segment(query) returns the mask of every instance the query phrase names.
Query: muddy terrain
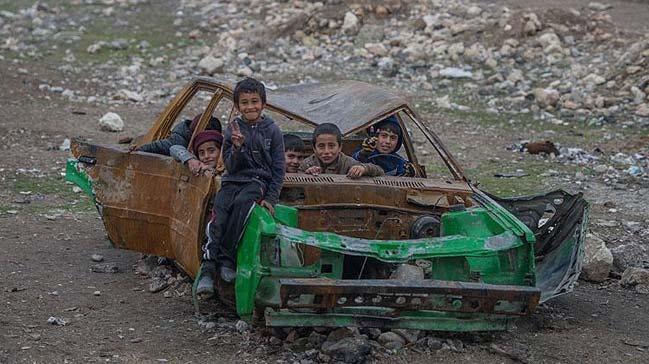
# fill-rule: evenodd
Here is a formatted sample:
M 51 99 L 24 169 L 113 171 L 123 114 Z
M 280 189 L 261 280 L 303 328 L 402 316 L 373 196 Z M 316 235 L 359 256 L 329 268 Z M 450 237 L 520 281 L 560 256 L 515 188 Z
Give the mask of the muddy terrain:
M 484 362 L 649 363 L 649 114 L 649 4 L 645 1 L 615 1 L 598 3 L 573 0 L 559 2 L 467 1 L 325 1 L 318 3 L 298 1 L 148 1 L 144 0 L 0 1 L 0 151 L 0 363 L 101 362 L 276 362 L 280 363 L 349 362 Z M 268 330 L 247 325 L 216 302 L 203 302 L 201 315 L 194 315 L 188 278 L 168 261 L 112 248 L 91 200 L 64 179 L 67 139 L 80 138 L 103 144 L 116 144 L 120 138 L 144 134 L 172 96 L 192 77 L 205 74 L 232 80 L 251 74 L 272 86 L 350 78 L 372 82 L 406 95 L 473 179 L 485 190 L 504 197 L 560 189 L 583 193 L 591 205 L 588 260 L 598 264 L 573 292 L 541 305 L 535 314 L 504 333 L 457 334 L 433 332 L 402 332 L 387 343 L 376 330 Z M 120 132 L 101 131 L 98 121 L 107 112 L 116 112 L 126 124 Z M 529 154 L 525 142 L 552 140 L 561 154 Z M 622 276 L 635 268 L 645 280 L 635 284 Z M 334 351 L 324 348 L 341 342 Z

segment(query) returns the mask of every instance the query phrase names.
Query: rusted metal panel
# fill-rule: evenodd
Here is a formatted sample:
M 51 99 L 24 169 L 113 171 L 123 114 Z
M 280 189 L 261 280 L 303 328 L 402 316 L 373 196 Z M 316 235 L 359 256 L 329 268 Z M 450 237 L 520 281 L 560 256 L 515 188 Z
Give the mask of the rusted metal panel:
M 186 271 L 192 275 L 197 271 L 200 260 L 200 240 L 202 236 L 202 226 L 210 189 L 211 178 L 192 176 L 186 168 L 168 157 L 139 152 L 130 153 L 114 148 L 87 144 L 76 141 L 72 146 L 72 152 L 80 161 L 79 163 L 92 181 L 97 204 L 110 240 L 117 247 L 170 258 L 175 260 Z M 89 159 L 95 160 L 94 164 L 80 162 Z

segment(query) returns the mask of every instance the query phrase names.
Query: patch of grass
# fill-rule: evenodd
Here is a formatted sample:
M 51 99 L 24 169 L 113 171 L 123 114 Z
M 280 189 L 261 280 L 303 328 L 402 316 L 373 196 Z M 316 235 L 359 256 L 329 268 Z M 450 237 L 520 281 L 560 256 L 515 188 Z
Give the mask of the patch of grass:
M 11 189 L 17 194 L 21 192 L 31 192 L 29 195 L 32 202 L 28 204 L 14 204 L 2 206 L 4 210 L 17 210 L 29 213 L 46 213 L 54 209 L 58 209 L 73 212 L 87 212 L 95 210 L 93 201 L 85 194 L 73 192 L 73 185 L 67 184 L 63 177 L 53 177 L 39 178 L 21 175 L 12 181 Z M 42 201 L 37 198 L 40 195 L 47 196 Z

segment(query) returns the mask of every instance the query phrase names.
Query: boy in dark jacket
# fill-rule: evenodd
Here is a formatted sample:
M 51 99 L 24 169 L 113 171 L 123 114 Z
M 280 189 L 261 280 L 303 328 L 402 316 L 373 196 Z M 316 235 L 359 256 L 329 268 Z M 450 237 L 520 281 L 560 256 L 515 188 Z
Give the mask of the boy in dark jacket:
M 397 153 L 403 143 L 403 133 L 396 116 L 392 115 L 387 118 L 380 121 L 372 126 L 369 131 L 370 137 L 364 140 L 360 149 L 353 153 L 352 157 L 357 160 L 364 163 L 371 163 L 377 165 L 382 168 L 386 175 L 391 176 L 403 176 L 414 177 L 416 173 L 413 165 L 407 160 Z
M 234 119 L 225 131 L 222 154 L 226 170 L 221 180 L 221 186 L 214 200 L 214 217 L 208 225 L 208 241 L 203 248 L 204 253 L 197 293 L 213 293 L 213 276 L 217 271 L 224 282 L 232 282 L 236 277 L 236 256 L 238 243 L 243 233 L 246 222 L 256 202 L 274 214 L 274 205 L 278 202 L 285 171 L 284 148 L 282 134 L 279 128 L 270 117 L 261 114 L 266 102 L 266 94 L 264 84 L 252 78 L 247 78 L 237 83 L 233 93 L 233 101 L 241 116 Z
M 177 145 L 181 145 L 187 148 L 193 132 L 200 119 L 201 114 L 197 114 L 192 120 L 186 119 L 174 126 L 169 137 L 167 138 L 151 142 L 143 145 L 136 148 L 136 150 L 146 152 L 165 155 L 170 155 L 170 147 Z M 222 132 L 222 127 L 218 118 L 211 116 L 210 120 L 205 130 L 214 130 L 220 133 Z

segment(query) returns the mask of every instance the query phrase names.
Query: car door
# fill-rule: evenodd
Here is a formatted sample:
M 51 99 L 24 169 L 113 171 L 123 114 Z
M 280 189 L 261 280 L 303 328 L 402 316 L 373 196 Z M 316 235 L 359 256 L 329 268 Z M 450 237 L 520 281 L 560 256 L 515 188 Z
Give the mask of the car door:
M 581 193 L 573 195 L 561 190 L 544 194 L 511 198 L 500 198 L 489 195 L 494 200 L 513 214 L 534 232 L 536 239 L 535 251 L 536 261 L 536 286 L 541 289 L 541 302 L 571 291 L 581 272 L 584 253 L 584 245 L 589 207 Z
M 141 152 L 129 152 L 112 147 L 79 142 L 74 142 L 73 147 L 73 154 L 79 161 L 79 165 L 87 174 L 92 184 L 96 204 L 111 242 L 116 247 L 174 259 L 180 267 L 192 275 L 197 271 L 200 260 L 200 245 L 203 237 L 202 226 L 209 197 L 212 178 L 204 176 L 192 176 L 187 168 L 175 161 L 171 157 Z

